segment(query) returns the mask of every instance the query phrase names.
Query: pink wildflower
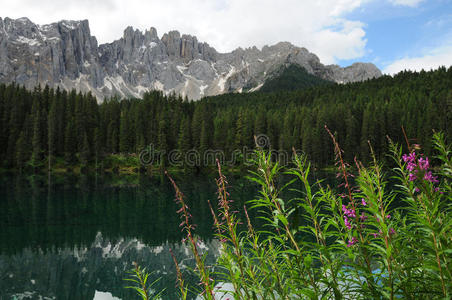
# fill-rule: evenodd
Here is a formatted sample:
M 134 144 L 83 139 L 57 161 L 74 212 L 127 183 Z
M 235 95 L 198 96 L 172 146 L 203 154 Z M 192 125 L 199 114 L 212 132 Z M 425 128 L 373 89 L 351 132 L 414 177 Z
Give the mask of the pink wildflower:
M 429 167 L 429 161 L 427 156 L 425 159 L 421 157 L 418 161 L 419 167 L 422 170 L 427 170 Z
M 355 210 L 353 209 L 346 209 L 348 208 L 344 205 L 343 204 L 342 209 L 345 215 L 351 218 L 355 218 L 356 216 Z
M 365 222 L 363 221 L 367 220 L 368 217 L 363 213 L 365 212 L 363 212 L 360 217 L 361 222 Z
M 351 225 L 348 220 L 347 216 L 344 216 L 344 222 L 346 227 L 350 230 L 352 226 Z
M 424 176 L 424 180 L 430 181 L 430 182 L 434 183 L 438 183 L 438 181 L 437 177 L 436 177 L 432 175 L 431 171 L 427 171 L 429 172 L 426 172 Z
M 348 242 L 347 247 L 350 247 L 356 244 L 357 243 L 357 239 L 356 237 L 352 237 Z
M 444 194 L 444 192 L 442 191 L 440 191 L 439 187 L 435 187 L 434 191 L 437 192 L 441 193 L 439 194 Z
M 402 157 L 402 158 L 404 161 L 405 162 L 414 162 L 416 158 L 416 155 L 414 151 L 409 154 L 410 155 L 404 154 Z
M 409 162 L 407 165 L 407 169 L 410 171 L 416 170 L 415 169 L 417 165 L 413 162 Z

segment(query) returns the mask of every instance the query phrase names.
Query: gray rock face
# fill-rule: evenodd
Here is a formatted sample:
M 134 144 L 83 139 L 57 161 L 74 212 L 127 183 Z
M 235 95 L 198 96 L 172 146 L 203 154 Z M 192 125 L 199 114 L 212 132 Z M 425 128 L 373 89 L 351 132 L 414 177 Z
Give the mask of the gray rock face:
M 68 89 L 74 88 L 83 92 L 91 91 L 101 101 L 106 97 L 116 96 L 125 97 L 140 97 L 144 92 L 155 89 L 170 93 L 174 92 L 194 100 L 207 96 L 230 92 L 254 91 L 260 88 L 267 77 L 283 64 L 297 64 L 303 67 L 310 73 L 325 79 L 341 83 L 360 81 L 381 76 L 380 70 L 371 63 L 357 63 L 345 68 L 334 65 L 323 66 L 317 56 L 304 48 L 297 47 L 287 42 L 282 42 L 272 46 L 265 46 L 260 50 L 255 47 L 245 49 L 239 48 L 229 53 L 219 53 L 207 44 L 199 42 L 195 36 L 181 34 L 177 31 L 166 32 L 160 40 L 154 27 L 144 32 L 126 27 L 122 38 L 111 43 L 98 45 L 96 38 L 91 36 L 88 21 L 62 21 L 46 25 L 36 25 L 27 18 L 13 19 L 0 17 L 0 82 L 7 83 L 16 82 L 30 89 L 39 84 Z

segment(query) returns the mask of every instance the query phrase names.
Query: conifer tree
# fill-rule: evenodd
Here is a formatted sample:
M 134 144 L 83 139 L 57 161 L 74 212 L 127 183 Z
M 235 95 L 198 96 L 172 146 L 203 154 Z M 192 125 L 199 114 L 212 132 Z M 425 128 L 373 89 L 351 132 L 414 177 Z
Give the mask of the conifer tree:
M 254 130 L 254 120 L 253 116 L 254 116 L 252 112 L 248 110 L 246 110 L 244 116 L 244 121 L 242 129 L 242 146 L 244 146 L 248 148 L 248 149 L 252 149 L 254 146 L 254 140 L 253 136 Z
M 161 167 L 165 167 L 166 165 L 166 156 L 168 150 L 167 133 L 166 135 L 167 129 L 167 124 L 165 118 L 164 118 L 160 121 L 159 125 L 158 142 L 158 146 L 157 150 L 159 155 L 160 155 L 160 163 Z
M 203 107 L 200 103 L 200 105 L 196 106 L 194 112 L 191 127 L 191 133 L 192 141 L 194 148 L 199 149 L 200 145 L 200 138 L 202 129 L 203 113 Z
M 254 135 L 265 134 L 267 134 L 266 130 L 267 128 L 266 119 L 266 115 L 264 110 L 263 109 L 259 109 L 259 110 L 256 117 L 254 127 Z
M 350 110 L 344 120 L 346 127 L 345 125 L 346 130 L 345 139 L 343 147 L 348 150 L 343 154 L 347 162 L 352 162 L 354 158 L 357 154 L 354 150 L 355 148 L 356 150 L 359 145 L 358 143 L 359 139 L 359 135 L 357 126 L 357 122 L 355 118 L 351 113 Z
M 226 131 L 227 133 L 227 126 L 225 121 L 224 116 L 219 116 L 215 118 L 214 117 L 214 122 L 213 143 L 213 147 L 216 149 L 221 149 L 226 150 L 227 136 Z
M 33 109 L 32 113 L 33 119 L 33 125 L 32 148 L 32 155 L 31 162 L 33 166 L 37 166 L 42 163 L 42 156 L 44 148 L 42 141 L 42 137 L 44 129 L 42 126 L 41 109 L 39 101 L 36 97 L 33 105 Z
M 117 124 L 116 120 L 113 119 L 108 123 L 107 136 L 106 142 L 107 148 L 110 153 L 117 153 L 118 151 L 118 129 L 116 125 Z
M 121 112 L 120 125 L 120 131 L 119 144 L 120 152 L 123 153 L 127 153 L 131 150 L 130 137 L 128 115 L 125 110 Z
M 360 148 L 360 158 L 365 162 L 370 160 L 369 148 L 368 141 L 370 141 L 370 136 L 372 129 L 372 122 L 374 122 L 371 111 L 373 108 L 369 105 L 368 105 L 363 114 L 363 118 L 361 131 Z
M 17 149 L 16 153 L 16 157 L 17 167 L 21 173 L 25 165 L 28 160 L 28 153 L 27 144 L 25 139 L 26 139 L 24 132 L 21 132 L 21 133 L 18 140 L 17 141 L 16 149 Z
M 97 170 L 99 162 L 103 159 L 104 151 L 102 131 L 98 128 L 96 128 L 94 132 L 94 152 L 95 166 Z
M 235 142 L 234 144 L 236 149 L 240 149 L 242 147 L 243 143 L 243 136 L 244 118 L 242 110 L 240 110 L 238 114 L 235 129 Z
M 67 164 L 73 164 L 75 161 L 75 155 L 77 147 L 76 146 L 77 141 L 75 136 L 74 129 L 74 122 L 72 117 L 67 124 L 65 130 L 65 160 Z
M 183 156 L 186 152 L 190 150 L 190 141 L 189 137 L 190 131 L 189 121 L 188 118 L 184 118 L 180 123 L 180 126 L 178 140 L 178 149 Z
M 80 161 L 82 165 L 83 166 L 87 166 L 90 161 L 91 157 L 90 144 L 89 146 L 88 136 L 86 132 L 83 135 L 83 143 L 81 148 L 80 157 Z
M 200 138 L 200 144 L 199 151 L 201 155 L 202 158 L 203 156 L 209 148 L 209 138 L 207 122 L 203 120 L 202 125 L 202 126 Z
M 57 133 L 57 104 L 56 99 L 53 99 L 50 109 L 48 119 L 48 135 L 47 133 L 48 139 L 48 149 L 47 153 L 48 157 L 48 168 L 50 172 L 50 169 L 51 171 L 53 155 L 54 157 L 56 151 Z

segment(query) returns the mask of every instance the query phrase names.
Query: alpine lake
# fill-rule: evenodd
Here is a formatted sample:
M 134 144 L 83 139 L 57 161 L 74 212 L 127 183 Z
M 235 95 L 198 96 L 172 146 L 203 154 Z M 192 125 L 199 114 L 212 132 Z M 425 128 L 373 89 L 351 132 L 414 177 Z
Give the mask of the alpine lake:
M 178 299 L 176 284 L 176 269 L 170 253 L 171 249 L 180 265 L 186 282 L 198 288 L 197 279 L 190 270 L 195 266 L 189 245 L 184 239 L 173 187 L 164 175 L 150 177 L 145 175 L 127 176 L 67 175 L 61 176 L 34 175 L 30 176 L 4 175 L 0 176 L 0 300 L 21 299 L 81 299 L 85 300 L 128 299 L 140 299 L 134 290 L 125 288 L 131 284 L 123 279 L 129 278 L 134 261 L 151 273 L 149 282 L 157 281 L 152 288 L 155 292 L 162 291 L 162 299 Z M 178 175 L 174 178 L 184 195 L 191 212 L 199 247 L 202 253 L 206 253 L 206 265 L 213 265 L 220 254 L 221 244 L 216 238 L 208 200 L 217 208 L 216 175 Z M 229 191 L 235 209 L 241 211 L 244 204 L 258 195 L 258 187 L 243 175 L 228 175 Z M 258 227 L 260 221 L 255 211 L 250 210 L 251 221 Z M 329 174 L 329 180 L 335 181 L 334 174 Z M 196 298 L 195 290 L 190 296 Z

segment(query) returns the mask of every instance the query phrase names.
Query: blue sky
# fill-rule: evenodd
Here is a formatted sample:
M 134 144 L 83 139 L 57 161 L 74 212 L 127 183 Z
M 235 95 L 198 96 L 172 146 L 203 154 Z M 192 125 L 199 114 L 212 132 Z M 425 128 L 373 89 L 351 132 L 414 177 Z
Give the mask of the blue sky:
M 437 51 L 447 51 L 450 58 L 443 61 L 450 64 L 452 59 L 452 1 L 440 0 L 433 0 L 429 1 L 422 1 L 413 6 L 401 5 L 395 5 L 389 2 L 379 1 L 373 1 L 345 16 L 352 20 L 358 20 L 365 23 L 366 40 L 367 39 L 365 55 L 359 58 L 338 60 L 339 65 L 344 66 L 358 60 L 368 61 L 372 62 L 384 70 L 397 61 L 411 59 L 412 65 L 416 60 L 420 63 L 424 57 Z M 411 66 L 407 62 L 407 69 Z
M 452 0 L 192 0 L 66 0 L 63 5 L 55 5 L 55 0 L 2 0 L 0 17 L 9 17 L 13 18 L 26 17 L 38 24 L 45 24 L 65 19 L 80 20 L 89 19 L 92 34 L 96 36 L 100 43 L 110 42 L 121 37 L 125 28 L 130 25 L 142 31 L 155 26 L 160 36 L 172 29 L 178 30 L 182 33 L 196 35 L 199 41 L 207 42 L 221 52 L 228 52 L 239 47 L 244 48 L 254 46 L 260 47 L 286 41 L 305 48 L 317 55 L 323 64 L 336 64 L 347 66 L 354 62 L 372 62 L 386 73 L 392 74 L 404 69 L 418 70 L 436 68 L 441 65 L 452 66 Z

